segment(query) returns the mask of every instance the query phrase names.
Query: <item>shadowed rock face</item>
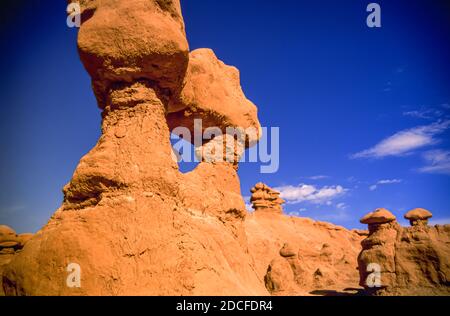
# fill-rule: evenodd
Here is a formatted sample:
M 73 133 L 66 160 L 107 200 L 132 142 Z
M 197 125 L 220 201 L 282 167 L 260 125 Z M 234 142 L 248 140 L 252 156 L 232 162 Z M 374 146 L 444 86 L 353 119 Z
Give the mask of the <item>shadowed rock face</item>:
M 424 224 L 416 225 L 414 222 L 412 227 L 405 228 L 400 226 L 396 221 L 389 218 L 387 221 L 369 224 L 370 235 L 362 243 L 362 251 L 358 258 L 360 277 L 360 285 L 364 287 L 368 293 L 376 295 L 448 295 L 450 291 L 449 283 L 450 265 L 450 248 L 449 244 L 450 236 L 450 230 L 448 225 L 431 227 Z M 373 270 L 368 267 L 375 264 L 381 268 L 379 287 L 367 282 Z M 425 214 L 427 218 L 431 217 L 431 213 Z

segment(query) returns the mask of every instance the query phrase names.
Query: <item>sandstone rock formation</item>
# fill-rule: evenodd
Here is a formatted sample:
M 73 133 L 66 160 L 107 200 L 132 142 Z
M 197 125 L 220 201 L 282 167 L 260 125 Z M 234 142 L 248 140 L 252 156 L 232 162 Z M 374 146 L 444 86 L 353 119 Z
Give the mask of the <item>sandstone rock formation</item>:
M 173 94 L 177 94 L 180 89 L 188 63 L 189 46 L 185 34 L 185 30 L 179 0 L 130 0 L 126 1 L 108 0 L 75 0 L 80 4 L 82 12 L 82 24 L 78 36 L 78 46 L 81 59 L 92 79 L 94 91 L 99 102 L 99 106 L 103 109 L 112 85 L 116 83 L 132 83 L 138 80 L 146 80 L 154 83 L 161 99 L 170 98 Z
M 409 220 L 412 227 L 413 226 L 418 226 L 420 225 L 427 226 L 428 224 L 429 219 L 432 218 L 432 213 L 427 210 L 421 208 L 417 208 L 413 210 L 412 210 L 405 214 L 405 219 Z
M 255 264 L 256 272 L 264 282 L 269 292 L 274 295 L 343 295 L 356 294 L 356 290 L 344 291 L 349 288 L 354 289 L 359 288 L 358 284 L 357 257 L 363 237 L 342 227 L 322 222 L 317 222 L 307 218 L 291 217 L 278 212 L 262 211 L 256 211 L 246 217 L 245 224 L 250 256 Z
M 279 213 L 283 213 L 282 205 L 286 202 L 280 198 L 280 193 L 274 190 L 265 184 L 261 183 L 257 183 L 251 190 L 252 195 L 250 200 L 255 211 L 263 211 Z
M 262 135 L 256 107 L 241 90 L 238 70 L 221 62 L 210 49 L 201 49 L 189 52 L 179 0 L 81 0 L 82 22 L 78 38 L 80 58 L 91 78 L 98 105 L 102 110 L 101 136 L 96 145 L 79 163 L 70 181 L 64 188 L 64 201 L 45 226 L 35 235 L 18 235 L 11 229 L 0 225 L 0 271 L 3 289 L 6 295 L 325 295 L 349 294 L 345 289 L 358 285 L 357 258 L 362 240 L 363 250 L 359 258 L 360 273 L 364 273 L 367 264 L 377 259 L 383 267 L 383 276 L 387 286 L 382 290 L 402 289 L 408 284 L 426 284 L 438 294 L 448 280 L 448 226 L 429 227 L 422 224 L 403 230 L 387 210 L 379 210 L 363 220 L 369 225 L 369 231 L 352 231 L 331 224 L 283 215 L 282 200 L 277 192 L 261 182 L 252 189 L 253 213 L 248 213 L 241 192 L 237 170 L 239 158 L 245 148 L 254 145 Z M 169 134 L 187 130 L 195 134 L 196 119 L 202 120 L 200 130 L 210 136 L 194 144 L 202 160 L 194 171 L 182 174 L 174 158 Z M 79 266 L 80 287 L 68 284 L 70 266 Z
M 5 290 L 8 295 L 205 295 L 266 295 L 267 290 L 254 272 L 253 264 L 247 253 L 247 245 L 244 223 L 246 212 L 234 163 L 225 161 L 203 162 L 192 173 L 182 174 L 173 158 L 167 115 L 183 86 L 189 55 L 178 1 L 114 1 L 82 1 L 82 9 L 89 12 L 89 18 L 83 19 L 78 40 L 81 59 L 92 78 L 99 105 L 103 109 L 102 134 L 97 144 L 80 162 L 70 182 L 64 189 L 64 203 L 41 231 L 29 241 L 29 245 L 4 270 Z M 81 288 L 70 288 L 65 282 L 68 266 L 72 263 L 79 265 L 81 270 Z M 245 115 L 249 104 L 232 103 L 236 116 Z M 226 92 L 237 96 L 241 90 L 236 77 L 231 86 Z M 222 107 L 226 108 L 233 98 L 223 99 Z M 195 91 L 199 91 L 194 80 L 191 86 Z M 208 121 L 207 112 L 199 116 Z M 254 112 L 254 124 L 259 125 Z M 239 124 L 231 120 L 228 124 Z M 206 90 L 213 95 L 216 91 Z
M 8 264 L 9 264 L 16 254 L 21 252 L 25 245 L 31 238 L 34 235 L 29 233 L 23 234 L 17 234 L 13 229 L 9 227 L 4 225 L 0 225 L 0 296 L 4 295 L 1 276 L 3 268 Z
M 307 277 L 307 275 L 302 268 L 297 252 L 293 245 L 286 243 L 280 251 L 280 257 L 275 258 L 270 264 L 264 279 L 267 288 L 272 295 L 296 295 Z
M 431 213 L 422 210 L 409 212 L 406 217 L 412 220 L 412 227 L 404 228 L 395 221 L 395 217 L 389 211 L 381 209 L 367 215 L 360 221 L 369 225 L 370 235 L 362 243 L 362 251 L 358 258 L 360 277 L 360 285 L 365 287 L 367 293 L 375 295 L 450 295 L 450 284 L 449 280 L 450 266 L 450 225 L 430 227 L 425 224 L 424 220 L 431 217 Z M 378 272 L 379 284 L 368 282 L 374 274 Z M 421 221 L 418 226 L 416 219 Z
M 245 143 L 249 146 L 257 141 L 262 134 L 260 124 L 257 117 L 257 107 L 245 97 L 240 85 L 240 74 L 237 68 L 226 65 L 218 59 L 211 49 L 198 49 L 190 52 L 188 68 L 180 96 L 169 104 L 168 124 L 172 131 L 179 126 L 188 127 L 194 134 L 194 119 L 202 119 L 202 131 L 212 128 L 220 128 L 224 135 L 227 128 L 239 128 L 243 134 Z

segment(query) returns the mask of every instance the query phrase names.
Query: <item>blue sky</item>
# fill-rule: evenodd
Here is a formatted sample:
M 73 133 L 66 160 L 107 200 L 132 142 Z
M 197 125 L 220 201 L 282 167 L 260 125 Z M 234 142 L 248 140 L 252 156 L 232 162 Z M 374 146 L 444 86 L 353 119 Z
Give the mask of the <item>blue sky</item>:
M 377 207 L 387 207 L 400 218 L 409 208 L 422 207 L 432 210 L 436 222 L 450 222 L 450 107 L 450 6 L 443 1 L 377 1 L 382 7 L 382 29 L 369 29 L 366 25 L 366 7 L 370 1 L 230 0 L 226 1 L 184 0 L 182 5 L 191 48 L 211 47 L 223 61 L 240 69 L 243 88 L 248 98 L 258 105 L 262 126 L 280 127 L 280 170 L 274 174 L 260 174 L 260 164 L 242 163 L 239 171 L 244 197 L 255 183 L 262 181 L 281 190 L 289 202 L 285 207 L 286 213 L 330 221 L 351 228 L 361 226 L 358 218 Z M 1 160 L 0 223 L 8 224 L 20 232 L 35 231 L 44 225 L 62 201 L 61 189 L 69 180 L 80 158 L 93 147 L 100 133 L 100 114 L 90 87 L 90 81 L 79 60 L 76 48 L 76 30 L 65 27 L 65 1 L 53 2 L 51 7 L 43 1 L 10 1 L 1 15 L 1 40 L 0 130 Z

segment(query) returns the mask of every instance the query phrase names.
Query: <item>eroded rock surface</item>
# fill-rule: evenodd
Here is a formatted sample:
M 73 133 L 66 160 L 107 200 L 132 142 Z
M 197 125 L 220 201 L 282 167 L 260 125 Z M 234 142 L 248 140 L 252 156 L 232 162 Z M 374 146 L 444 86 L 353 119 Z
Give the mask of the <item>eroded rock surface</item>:
M 5 225 L 0 225 L 0 296 L 5 295 L 2 284 L 2 279 L 1 277 L 4 267 L 10 263 L 16 254 L 20 253 L 27 243 L 32 238 L 33 234 L 30 233 L 18 234 L 11 228 Z
M 375 295 L 450 295 L 449 275 L 450 271 L 450 225 L 429 227 L 425 221 L 432 216 L 430 212 L 422 210 L 409 212 L 406 217 L 411 220 L 412 227 L 401 227 L 396 221 L 394 216 L 386 210 L 376 211 L 367 215 L 362 219 L 363 223 L 369 224 L 370 235 L 362 243 L 362 251 L 359 256 L 360 285 L 365 287 L 367 293 Z M 374 278 L 378 278 L 379 284 L 374 284 Z
M 257 183 L 251 190 L 252 195 L 250 200 L 252 204 L 253 209 L 258 212 L 263 211 L 277 213 L 283 213 L 282 205 L 286 202 L 280 198 L 280 193 L 271 188 L 263 183 Z
M 35 235 L 18 235 L 8 227 L 0 226 L 0 271 L 5 295 L 313 295 L 346 294 L 345 288 L 356 288 L 359 280 L 357 259 L 362 239 L 363 251 L 359 258 L 360 273 L 368 263 L 377 260 L 383 267 L 382 276 L 387 285 L 379 294 L 401 292 L 407 284 L 426 285 L 434 295 L 449 284 L 448 263 L 449 226 L 429 227 L 413 213 L 414 227 L 402 229 L 387 210 L 381 210 L 365 218 L 369 231 L 352 231 L 331 224 L 283 215 L 282 200 L 277 192 L 261 182 L 252 189 L 253 214 L 247 213 L 237 173 L 238 161 L 244 149 L 255 144 L 262 135 L 256 106 L 246 98 L 241 88 L 238 69 L 224 64 L 209 48 L 189 52 L 179 0 L 81 0 L 82 22 L 78 39 L 80 57 L 92 79 L 93 88 L 102 112 L 102 134 L 97 144 L 79 163 L 70 181 L 64 188 L 64 201 L 45 226 Z M 194 134 L 197 119 L 202 120 L 201 133 L 215 127 L 220 131 L 195 145 L 202 161 L 195 170 L 186 174 L 180 172 L 170 144 L 170 133 L 182 127 Z M 66 281 L 69 274 L 67 268 L 74 264 L 80 267 L 80 287 L 70 287 Z M 242 142 L 233 142 L 239 137 L 227 131 L 229 127 L 245 131 Z
M 247 217 L 245 223 L 250 255 L 255 264 L 257 275 L 264 280 L 269 292 L 274 295 L 348 295 L 357 293 L 359 276 L 357 269 L 357 257 L 363 237 L 342 227 L 327 223 L 314 221 L 307 218 L 290 217 L 276 212 L 256 211 Z
M 89 0 L 77 1 L 81 5 L 82 15 L 82 23 L 78 36 L 78 46 L 81 59 L 92 79 L 94 91 L 99 102 L 99 107 L 103 109 L 112 84 L 119 82 L 131 83 L 135 81 L 144 79 L 150 81 L 158 88 L 158 92 L 162 98 L 169 98 L 178 93 L 184 78 L 188 63 L 189 48 L 185 33 L 184 23 L 179 0 Z
M 203 162 L 193 172 L 182 174 L 173 158 L 167 114 L 171 112 L 171 102 L 182 90 L 189 58 L 179 1 L 105 0 L 81 2 L 84 17 L 79 32 L 78 42 L 81 59 L 92 78 L 94 89 L 102 112 L 102 134 L 97 144 L 80 162 L 71 180 L 64 188 L 64 201 L 45 227 L 29 241 L 29 245 L 7 265 L 3 273 L 5 290 L 7 295 L 212 295 L 268 295 L 264 285 L 254 272 L 253 264 L 247 253 L 247 243 L 244 225 L 246 211 L 236 170 L 236 164 L 225 161 Z M 67 267 L 73 263 L 79 265 L 81 272 L 81 287 L 70 288 L 66 285 Z M 233 81 L 235 91 L 241 91 L 238 81 Z M 206 94 L 216 93 L 206 87 Z M 239 116 L 239 100 L 235 106 Z M 208 119 L 206 112 L 199 117 Z M 253 118 L 258 126 L 256 113 Z

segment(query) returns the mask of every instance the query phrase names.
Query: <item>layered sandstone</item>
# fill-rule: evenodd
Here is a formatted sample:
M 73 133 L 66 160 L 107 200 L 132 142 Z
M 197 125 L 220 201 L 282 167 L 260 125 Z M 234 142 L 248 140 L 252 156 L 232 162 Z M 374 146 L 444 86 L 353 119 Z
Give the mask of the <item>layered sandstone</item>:
M 254 210 L 258 212 L 263 211 L 279 213 L 283 213 L 282 205 L 286 202 L 280 198 L 280 193 L 271 188 L 263 183 L 257 183 L 251 190 L 252 195 L 250 201 Z

